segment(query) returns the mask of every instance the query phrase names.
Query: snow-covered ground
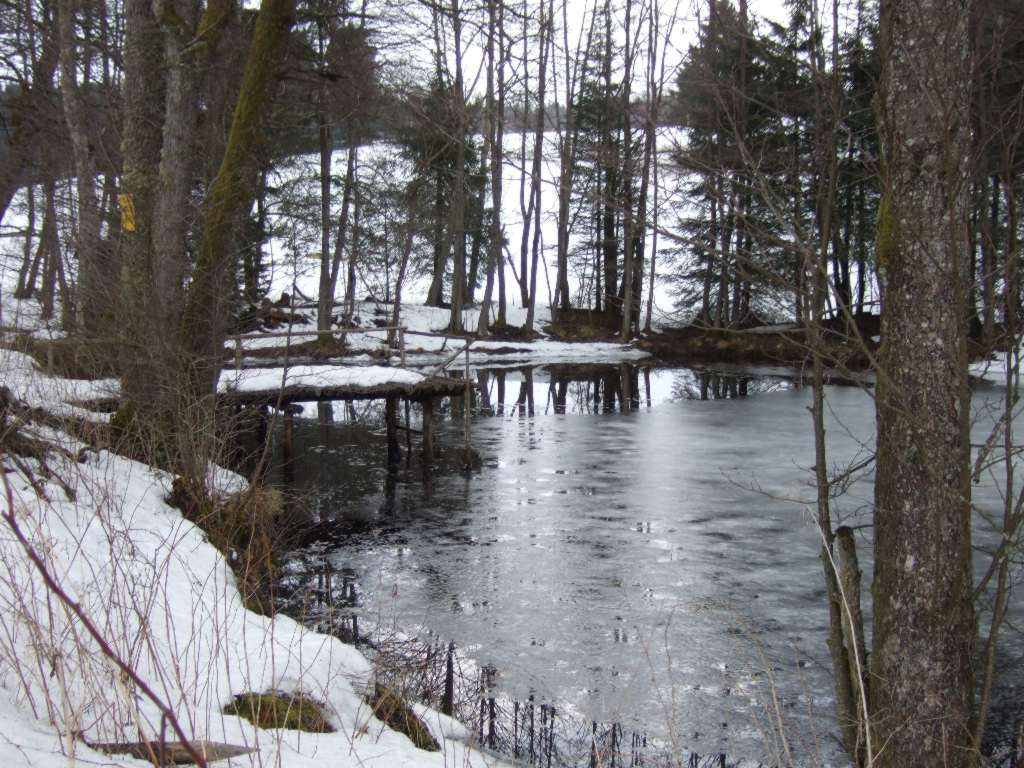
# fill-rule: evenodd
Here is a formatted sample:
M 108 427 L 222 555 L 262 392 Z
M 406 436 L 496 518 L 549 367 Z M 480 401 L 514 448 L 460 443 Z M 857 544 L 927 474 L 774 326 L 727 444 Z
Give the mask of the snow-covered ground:
M 444 749 L 427 754 L 373 718 L 361 695 L 374 676 L 370 663 L 356 650 L 332 637 L 308 631 L 287 617 L 265 618 L 245 610 L 227 562 L 198 529 L 164 501 L 172 476 L 106 451 L 94 452 L 63 433 L 32 426 L 26 431 L 65 450 L 52 452 L 49 466 L 73 492 L 73 501 L 58 482 L 44 481 L 43 499 L 10 460 L 3 459 L 5 494 L 0 510 L 11 511 L 59 584 L 79 603 L 121 658 L 127 661 L 173 711 L 190 737 L 254 748 L 253 754 L 231 760 L 230 765 L 279 766 L 483 766 L 495 763 L 464 744 L 469 735 L 464 727 L 422 707 L 421 714 Z M 0 763 L 47 768 L 77 764 L 144 765 L 140 760 L 98 754 L 83 743 L 159 738 L 163 726 L 158 708 L 137 693 L 101 654 L 78 620 L 49 593 L 5 521 L 0 528 Z M 260 730 L 240 718 L 221 713 L 235 695 L 251 691 L 301 693 L 324 704 L 335 733 L 323 734 Z M 27 387 L 28 376 L 7 381 L 18 397 L 35 392 L 37 406 L 52 406 L 41 393 L 61 390 L 39 373 Z M 220 470 L 221 485 L 243 486 L 244 481 Z
M 538 309 L 535 327 L 541 332 L 541 337 L 533 341 L 473 339 L 469 349 L 469 362 L 472 367 L 510 362 L 534 361 L 547 364 L 561 362 L 616 362 L 645 358 L 650 354 L 629 344 L 601 342 L 562 342 L 547 337 L 541 329 L 550 321 L 550 310 L 546 306 Z M 400 323 L 405 329 L 406 365 L 414 367 L 437 367 L 466 346 L 467 340 L 459 336 L 443 336 L 449 324 L 450 310 L 416 304 L 402 306 Z M 344 334 L 345 342 L 350 349 L 367 353 L 367 356 L 346 357 L 345 363 L 367 364 L 373 361 L 369 354 L 386 352 L 387 331 L 373 326 L 373 319 L 386 319 L 390 322 L 392 305 L 365 301 L 357 304 L 356 316 L 360 321 L 361 331 Z M 315 338 L 315 315 L 309 310 L 299 313 L 307 319 L 305 323 L 292 326 L 291 336 L 279 330 L 271 334 L 250 334 L 242 342 L 243 358 L 250 363 L 256 361 L 244 357 L 245 353 L 273 349 L 282 350 Z M 463 328 L 476 329 L 479 317 L 479 307 L 463 311 Z M 508 318 L 510 325 L 521 326 L 525 322 L 526 312 L 523 308 L 509 308 Z M 464 366 L 464 358 L 460 356 L 452 365 Z M 392 363 L 397 363 L 398 352 L 391 350 Z
M 1014 364 L 1012 357 L 1005 352 L 997 352 L 989 359 L 971 363 L 969 367 L 969 374 L 974 378 L 999 385 L 1007 385 L 1007 374 Z
M 34 408 L 43 408 L 56 415 L 80 418 L 97 423 L 109 421 L 110 415 L 89 410 L 74 404 L 79 402 L 116 397 L 120 394 L 120 383 L 114 379 L 88 380 L 62 379 L 43 375 L 33 359 L 25 354 L 0 347 L 0 383 L 10 388 L 15 395 L 27 405 Z
M 312 388 L 347 387 L 371 388 L 388 384 L 393 384 L 413 386 L 422 382 L 427 378 L 425 374 L 400 368 L 381 366 L 324 366 L 298 365 L 283 369 L 247 369 L 240 371 L 222 371 L 218 391 L 258 392 L 287 387 L 308 387 Z

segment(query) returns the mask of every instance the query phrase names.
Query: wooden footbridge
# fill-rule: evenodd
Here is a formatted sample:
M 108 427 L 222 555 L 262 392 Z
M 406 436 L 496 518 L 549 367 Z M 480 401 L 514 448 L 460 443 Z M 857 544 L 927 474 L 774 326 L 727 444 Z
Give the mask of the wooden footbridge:
M 443 398 L 464 398 L 464 433 L 467 451 L 469 447 L 469 415 L 474 384 L 469 378 L 469 351 L 474 337 L 415 331 L 399 326 L 380 327 L 333 329 L 329 331 L 296 331 L 234 335 L 227 338 L 234 348 L 234 365 L 223 368 L 218 387 L 218 399 L 225 404 L 275 409 L 284 412 L 286 441 L 291 433 L 292 405 L 299 402 L 325 402 L 384 399 L 389 465 L 400 461 L 398 412 L 400 402 L 405 401 L 408 422 L 408 402 L 421 404 L 423 414 L 422 451 L 425 463 L 434 457 L 434 405 Z M 280 356 L 266 360 L 272 365 L 244 366 L 245 342 L 286 339 L 286 351 L 292 341 L 329 339 L 332 343 L 354 334 L 370 334 L 378 332 L 388 333 L 384 343 L 384 364 L 369 365 L 345 361 L 344 357 L 300 364 Z M 407 366 L 406 338 L 409 334 L 464 342 L 466 344 L 426 373 Z M 464 375 L 460 378 L 442 375 L 460 357 L 464 357 Z M 396 356 L 399 365 L 391 364 Z

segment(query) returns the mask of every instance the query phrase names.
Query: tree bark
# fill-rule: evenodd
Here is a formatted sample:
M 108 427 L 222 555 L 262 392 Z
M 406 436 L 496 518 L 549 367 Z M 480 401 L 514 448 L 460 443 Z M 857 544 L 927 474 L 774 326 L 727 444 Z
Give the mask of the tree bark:
M 358 149 L 353 145 L 349 145 L 342 199 L 342 207 L 339 217 L 333 253 L 329 267 L 329 273 L 325 280 L 322 272 L 318 302 L 318 330 L 327 330 L 329 326 L 340 268 L 348 241 L 349 225 L 349 215 L 352 205 Z
M 967 55 L 950 55 L 968 50 L 968 5 L 957 0 L 889 0 L 882 5 L 880 122 L 883 148 L 882 198 L 877 253 L 884 286 L 883 337 L 876 402 L 878 429 L 874 524 L 875 543 L 874 612 L 871 700 L 877 766 L 971 765 L 972 670 L 975 630 L 971 580 L 969 398 L 966 355 L 967 281 L 966 185 L 969 179 L 969 84 Z
M 163 23 L 165 73 L 157 74 L 166 78 L 164 117 L 152 232 L 153 276 L 156 304 L 164 333 L 178 327 L 183 300 L 184 282 L 189 266 L 186 244 L 190 217 L 189 197 L 196 167 L 194 162 L 199 110 L 195 54 L 188 50 L 197 21 L 198 11 L 194 0 L 162 0 L 158 7 Z
M 317 330 L 322 332 L 330 330 L 333 305 L 333 292 L 330 285 L 331 269 L 331 251 L 330 247 L 331 223 L 330 209 L 331 189 L 331 174 L 333 147 L 332 129 L 327 116 L 327 88 L 325 78 L 321 78 L 317 93 L 317 111 L 320 164 L 321 251 L 317 316 Z M 320 62 L 325 61 L 326 43 L 326 20 L 321 16 L 317 24 Z
M 97 146 L 89 128 L 93 121 L 93 112 L 86 103 L 76 75 L 78 66 L 78 47 L 75 30 L 75 0 L 58 0 L 58 24 L 60 47 L 60 89 L 65 116 L 72 142 L 75 168 L 78 216 L 75 242 L 78 260 L 77 321 L 84 333 L 95 336 L 101 334 L 107 324 L 103 317 L 110 294 L 112 280 L 100 248 L 100 216 L 96 190 L 98 167 L 96 156 Z
M 17 299 L 24 299 L 30 297 L 35 292 L 35 274 L 30 282 L 29 277 L 32 272 L 31 268 L 33 263 L 33 243 L 35 235 L 35 194 L 34 187 L 30 185 L 25 189 L 27 206 L 25 236 L 23 246 L 22 265 L 19 270 L 18 281 L 13 296 Z
M 168 349 L 166 334 L 176 337 L 177 328 L 162 328 L 158 313 L 152 310 L 157 304 L 153 260 L 154 222 L 159 180 L 159 160 L 162 149 L 162 129 L 166 107 L 163 88 L 163 58 L 152 54 L 164 50 L 165 40 L 153 12 L 152 3 L 145 0 L 128 0 L 125 5 L 125 20 L 122 152 L 123 158 L 121 209 L 124 221 L 121 230 L 121 276 L 119 318 L 121 353 L 120 369 L 123 393 L 126 399 L 156 412 L 165 408 L 176 362 L 173 348 Z
M 505 83 L 504 70 L 504 42 L 502 38 L 504 6 L 502 0 L 488 0 L 486 109 L 487 149 L 490 153 L 490 178 L 492 210 L 488 248 L 488 262 L 484 294 L 481 304 L 477 330 L 478 335 L 487 336 L 490 326 L 489 317 L 496 271 L 503 271 L 501 210 L 502 200 Z
M 462 18 L 458 0 L 452 0 L 451 4 L 455 51 L 455 77 L 452 108 L 455 112 L 455 139 L 457 143 L 454 187 L 451 202 L 451 214 L 448 239 L 453 246 L 453 267 L 449 329 L 453 333 L 463 333 L 462 313 L 466 280 L 465 226 L 466 200 L 466 107 L 463 76 Z
M 234 112 L 225 153 L 210 193 L 198 257 L 182 317 L 183 369 L 188 379 L 187 396 L 199 398 L 212 394 L 220 367 L 231 282 L 238 257 L 232 246 L 235 217 L 251 203 L 254 191 L 247 159 L 262 143 L 262 124 L 276 89 L 278 72 L 282 62 L 289 31 L 295 17 L 295 0 L 263 0 L 258 15 L 241 88 Z
M 542 180 L 542 169 L 545 117 L 546 113 L 545 106 L 547 67 L 551 37 L 552 23 L 550 6 L 546 14 L 542 4 L 540 11 L 540 54 L 538 68 L 537 108 L 535 115 L 535 131 L 531 175 L 530 196 L 530 211 L 533 217 L 533 236 L 531 252 L 530 271 L 527 311 L 524 328 L 528 333 L 533 331 L 536 310 L 537 278 L 541 236 Z M 524 224 L 524 237 L 529 228 Z

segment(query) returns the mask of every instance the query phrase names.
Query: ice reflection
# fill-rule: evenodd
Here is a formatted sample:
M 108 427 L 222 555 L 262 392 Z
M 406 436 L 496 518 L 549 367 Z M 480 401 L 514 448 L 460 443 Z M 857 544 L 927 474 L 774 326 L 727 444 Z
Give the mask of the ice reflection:
M 833 726 L 818 538 L 809 520 L 813 455 L 807 410 L 809 393 L 780 377 L 729 377 L 711 372 L 611 366 L 480 369 L 471 439 L 484 464 L 477 473 L 386 473 L 382 434 L 348 442 L 349 425 L 296 421 L 296 445 L 306 441 L 292 468 L 296 486 L 310 496 L 319 524 L 307 538 L 321 547 L 305 551 L 314 573 L 346 570 L 360 626 L 395 625 L 412 634 L 454 641 L 477 661 L 497 668 L 496 687 L 521 700 L 533 694 L 604 722 L 621 721 L 655 733 L 679 734 L 688 750 L 759 756 L 777 704 L 792 738 L 804 737 L 803 754 L 830 749 Z M 838 467 L 858 459 L 873 442 L 874 407 L 869 396 L 856 388 L 828 389 L 830 458 Z M 854 525 L 871 505 L 871 477 L 862 473 L 835 502 L 836 518 Z M 976 505 L 998 509 L 998 489 L 984 481 L 975 488 Z M 458 442 L 462 420 L 454 419 L 438 430 Z M 987 427 L 979 421 L 977 442 L 983 442 Z
M 686 400 L 717 400 L 750 396 L 791 387 L 790 378 L 783 376 L 756 376 L 707 370 L 655 368 L 641 365 L 561 364 L 541 367 L 477 369 L 476 376 L 480 415 L 493 416 L 532 416 L 538 414 L 584 414 L 619 413 L 651 408 L 663 402 Z

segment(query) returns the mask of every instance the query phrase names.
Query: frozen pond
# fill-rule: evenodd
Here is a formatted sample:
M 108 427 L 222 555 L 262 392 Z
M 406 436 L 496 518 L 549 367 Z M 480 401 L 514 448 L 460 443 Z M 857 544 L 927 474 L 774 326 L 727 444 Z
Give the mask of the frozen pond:
M 381 441 L 345 423 L 296 420 L 297 457 L 289 474 L 334 532 L 323 556 L 354 579 L 361 626 L 384 624 L 454 642 L 478 663 L 495 665 L 499 688 L 516 698 L 557 701 L 583 716 L 676 737 L 685 749 L 758 759 L 780 712 L 798 755 L 835 754 L 819 537 L 811 521 L 813 497 L 810 391 L 781 376 L 707 377 L 689 370 L 647 370 L 618 366 L 554 372 L 539 369 L 484 373 L 487 392 L 471 421 L 472 442 L 484 465 L 471 475 L 442 471 L 426 482 L 417 475 L 386 478 Z M 865 458 L 874 438 L 871 392 L 855 387 L 830 387 L 827 394 L 830 461 L 837 469 Z M 866 522 L 872 494 L 870 477 L 855 480 L 835 503 L 836 515 L 851 526 Z M 985 479 L 975 490 L 977 503 L 994 511 L 1001 504 L 992 484 Z M 441 443 L 460 444 L 462 421 L 455 417 L 442 428 Z M 976 392 L 976 410 L 1002 395 L 998 387 Z M 871 571 L 865 531 L 861 531 L 863 571 Z M 982 440 L 992 420 L 981 416 L 974 437 Z

